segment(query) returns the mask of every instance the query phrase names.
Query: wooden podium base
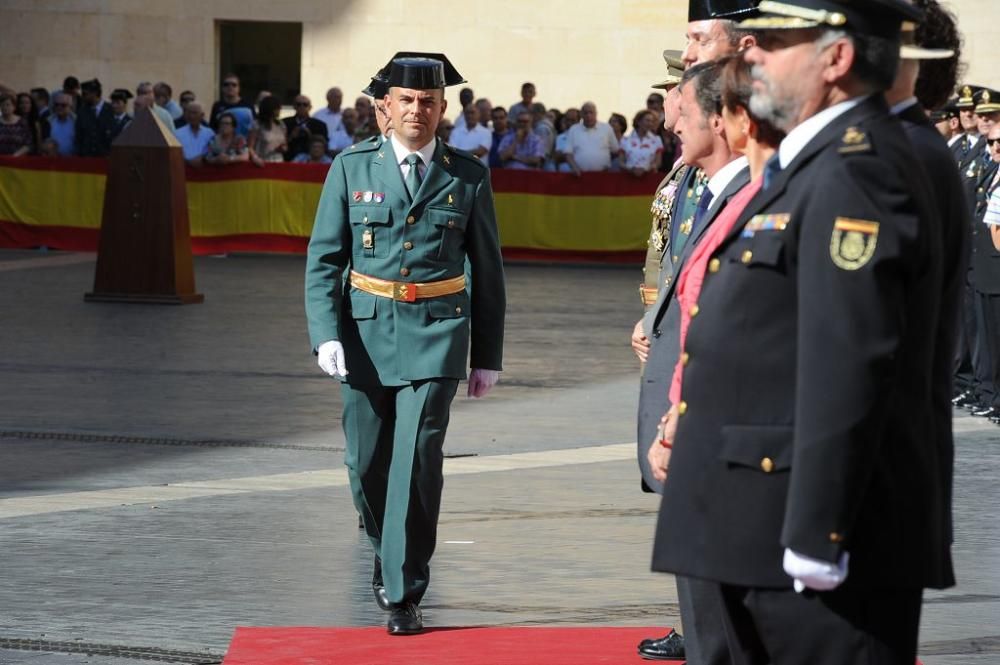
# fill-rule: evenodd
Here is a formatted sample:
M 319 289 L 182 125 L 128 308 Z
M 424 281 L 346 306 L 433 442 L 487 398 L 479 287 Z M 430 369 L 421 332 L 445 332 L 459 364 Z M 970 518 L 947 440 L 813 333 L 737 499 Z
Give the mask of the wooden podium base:
M 84 295 L 85 302 L 100 302 L 146 304 L 180 305 L 189 304 L 198 304 L 204 302 L 204 295 L 199 293 L 171 295 L 112 293 L 101 293 L 91 292 Z

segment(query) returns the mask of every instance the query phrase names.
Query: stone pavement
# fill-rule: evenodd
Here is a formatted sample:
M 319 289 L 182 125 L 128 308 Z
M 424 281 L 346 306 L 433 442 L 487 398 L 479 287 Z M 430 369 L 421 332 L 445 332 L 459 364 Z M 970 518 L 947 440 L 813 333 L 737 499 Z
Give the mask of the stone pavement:
M 377 625 L 384 619 L 370 598 L 371 550 L 357 527 L 342 465 L 339 390 L 318 371 L 309 352 L 302 311 L 302 256 L 240 256 L 196 259 L 197 283 L 207 302 L 185 307 L 85 304 L 81 296 L 92 286 L 93 255 L 0 251 L 0 523 L 0 664 L 144 663 L 154 656 L 187 663 L 219 661 L 235 625 Z M 448 437 L 444 502 L 432 583 L 424 605 L 428 625 L 513 624 L 669 625 L 679 621 L 672 579 L 648 572 L 656 499 L 639 493 L 634 458 L 634 415 L 638 373 L 627 339 L 638 313 L 636 269 L 508 266 L 510 305 L 503 381 L 485 401 L 457 398 Z M 926 665 L 1000 663 L 1000 531 L 994 510 L 1000 469 L 1000 429 L 960 413 L 956 419 L 956 553 L 959 586 L 927 595 L 921 641 Z M 41 652 L 12 648 L 15 640 L 27 640 Z M 69 641 L 98 655 L 70 652 Z

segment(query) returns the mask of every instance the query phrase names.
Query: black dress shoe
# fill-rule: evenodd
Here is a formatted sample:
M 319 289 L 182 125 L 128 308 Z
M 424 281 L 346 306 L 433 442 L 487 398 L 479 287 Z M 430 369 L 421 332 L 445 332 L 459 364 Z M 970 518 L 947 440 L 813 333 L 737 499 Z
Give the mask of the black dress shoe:
M 998 414 L 997 410 L 993 406 L 982 405 L 977 408 L 972 410 L 971 415 L 979 417 L 990 417 Z
M 971 405 L 976 403 L 976 398 L 972 391 L 967 390 L 959 394 L 952 399 L 952 404 L 957 407 L 962 407 Z
M 675 631 L 671 630 L 666 636 L 656 639 L 646 639 L 639 643 L 638 652 L 643 659 L 650 660 L 672 660 L 685 658 L 684 637 Z
M 373 592 L 378 606 L 382 611 L 389 611 L 392 607 L 384 587 L 380 557 L 375 557 L 372 585 Z
M 387 632 L 391 635 L 409 635 L 418 634 L 423 631 L 422 613 L 417 605 L 411 602 L 404 602 L 391 605 L 391 613 L 387 623 Z

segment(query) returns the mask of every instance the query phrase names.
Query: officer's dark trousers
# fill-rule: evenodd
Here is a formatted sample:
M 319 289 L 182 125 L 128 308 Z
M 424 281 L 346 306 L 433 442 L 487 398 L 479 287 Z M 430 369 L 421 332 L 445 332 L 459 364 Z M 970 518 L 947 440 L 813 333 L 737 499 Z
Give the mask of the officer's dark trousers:
M 922 589 L 852 589 L 849 576 L 844 586 L 830 592 L 798 594 L 791 589 L 754 588 L 720 585 L 731 655 L 732 665 L 912 665 L 916 659 Z
M 992 306 L 990 301 L 997 297 L 976 291 L 976 326 L 975 347 L 972 356 L 977 387 L 976 392 L 980 403 L 986 406 L 993 406 L 997 397 L 997 387 L 994 376 L 994 366 L 996 362 L 993 357 L 992 350 L 996 345 L 993 339 L 1000 331 L 996 326 L 1000 319 L 995 319 L 991 314 Z
M 722 614 L 724 609 L 719 583 L 678 575 L 676 579 L 678 598 L 682 618 L 686 661 L 687 665 L 729 665 L 730 657 L 727 639 L 726 624 Z
M 955 365 L 955 379 L 954 386 L 956 392 L 971 391 L 975 392 L 978 386 L 975 378 L 973 356 L 977 353 L 976 344 L 976 293 L 971 284 L 967 283 L 963 291 L 963 299 Z
M 452 379 L 433 379 L 398 387 L 363 388 L 342 384 L 344 406 L 343 423 L 347 441 L 345 459 L 355 506 L 362 516 L 368 537 L 381 560 L 385 589 L 391 602 L 421 602 L 429 581 L 429 563 L 435 547 L 442 487 L 443 446 L 452 401 L 459 381 Z
M 995 295 L 989 294 L 981 294 L 982 305 L 987 323 L 988 336 L 987 341 L 989 352 L 989 379 L 993 388 L 992 401 L 987 403 L 995 408 L 1000 408 L 1000 391 L 998 387 L 1000 383 L 1000 294 Z

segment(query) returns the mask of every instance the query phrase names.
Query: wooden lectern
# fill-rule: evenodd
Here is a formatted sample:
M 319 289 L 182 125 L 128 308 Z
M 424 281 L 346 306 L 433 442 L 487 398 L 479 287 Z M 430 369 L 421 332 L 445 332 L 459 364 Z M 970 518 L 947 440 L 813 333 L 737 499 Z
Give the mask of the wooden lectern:
M 85 301 L 169 304 L 203 303 L 204 295 L 195 292 L 183 153 L 172 131 L 164 127 L 149 108 L 139 109 L 130 125 L 117 137 L 112 146 L 104 202 L 98 254 L 93 292 L 84 294 Z

